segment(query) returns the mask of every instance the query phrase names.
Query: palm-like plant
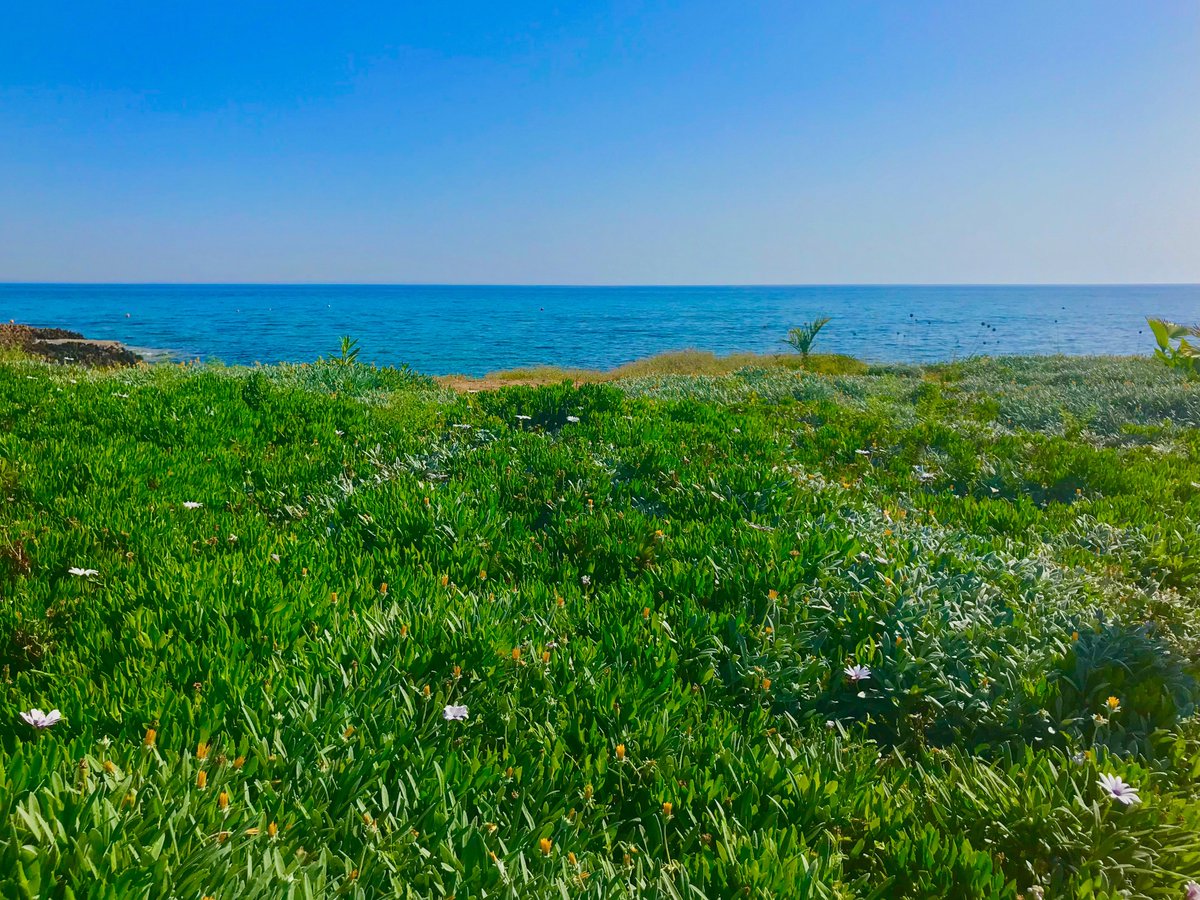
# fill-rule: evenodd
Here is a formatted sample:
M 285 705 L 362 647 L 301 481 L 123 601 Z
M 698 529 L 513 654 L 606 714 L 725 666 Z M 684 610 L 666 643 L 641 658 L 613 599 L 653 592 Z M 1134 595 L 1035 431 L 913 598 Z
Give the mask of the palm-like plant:
M 1200 377 L 1200 349 L 1187 339 L 1200 336 L 1200 327 L 1180 325 L 1163 319 L 1147 318 L 1159 348 L 1155 352 L 1155 356 L 1166 365 L 1181 370 L 1190 379 Z
M 814 342 L 818 334 L 824 326 L 830 322 L 830 317 L 821 317 L 812 321 L 789 330 L 788 336 L 784 341 L 803 356 L 807 358 Z
M 356 363 L 359 352 L 358 341 L 347 335 L 341 337 L 341 356 L 335 361 L 344 366 L 350 366 Z

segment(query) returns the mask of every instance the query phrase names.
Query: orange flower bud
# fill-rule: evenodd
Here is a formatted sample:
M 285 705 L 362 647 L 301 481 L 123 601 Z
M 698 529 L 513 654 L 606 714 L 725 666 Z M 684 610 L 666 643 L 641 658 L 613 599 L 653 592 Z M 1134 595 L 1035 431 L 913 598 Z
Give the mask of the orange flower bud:
M 542 854 L 548 856 L 551 852 L 553 844 L 551 840 L 547 838 L 542 838 L 539 842 L 539 846 Z
M 143 742 L 145 747 L 152 747 L 155 745 L 157 733 L 154 728 L 148 728 L 145 734 L 144 740 Z
M 197 773 L 197 778 L 196 783 L 198 788 L 203 789 L 206 787 L 207 781 L 207 771 L 202 770 Z
M 616 758 L 619 760 L 624 760 L 626 755 L 626 748 L 623 743 L 616 746 Z
M 226 810 L 229 805 L 229 796 L 227 792 L 223 791 L 219 794 L 218 801 L 218 805 L 221 810 Z

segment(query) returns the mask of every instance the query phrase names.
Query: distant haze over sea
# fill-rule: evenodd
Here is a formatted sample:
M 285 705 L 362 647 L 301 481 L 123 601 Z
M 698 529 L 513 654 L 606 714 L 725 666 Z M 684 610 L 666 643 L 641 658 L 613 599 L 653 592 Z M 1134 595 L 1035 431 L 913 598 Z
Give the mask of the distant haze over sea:
M 655 353 L 692 347 L 722 353 L 737 351 L 780 352 L 788 328 L 821 315 L 833 317 L 816 344 L 819 351 L 847 353 L 869 361 L 940 361 L 982 354 L 1149 354 L 1154 344 L 1144 317 L 1153 315 L 1190 323 L 1200 319 L 1200 285 L 1108 286 L 831 286 L 617 287 L 239 285 L 0 285 L 0 319 L 74 329 L 91 338 L 119 340 L 131 346 L 166 351 L 179 358 L 216 358 L 228 363 L 306 361 L 336 353 L 341 334 L 360 340 L 362 361 L 409 366 L 430 374 L 472 374 L 531 365 L 607 368 Z

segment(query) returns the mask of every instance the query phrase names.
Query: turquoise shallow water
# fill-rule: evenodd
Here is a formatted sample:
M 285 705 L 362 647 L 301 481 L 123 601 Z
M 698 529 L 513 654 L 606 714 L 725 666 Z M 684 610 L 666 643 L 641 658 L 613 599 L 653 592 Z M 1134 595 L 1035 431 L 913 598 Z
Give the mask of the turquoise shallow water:
M 132 346 L 164 350 L 183 358 L 217 358 L 230 363 L 308 361 L 337 351 L 340 334 L 360 339 L 363 361 L 409 365 L 428 374 L 474 373 L 543 363 L 606 368 L 660 351 L 693 347 L 716 351 L 780 351 L 787 328 L 822 314 L 834 318 L 818 340 L 818 349 L 879 361 L 938 361 L 979 354 L 1147 354 L 1153 345 L 1144 317 L 1156 315 L 1190 323 L 1200 318 L 1200 285 L 1158 286 L 807 286 L 785 287 L 552 287 L 249 285 L 8 285 L 0 285 L 0 319 L 77 329 L 90 337 L 120 340 Z

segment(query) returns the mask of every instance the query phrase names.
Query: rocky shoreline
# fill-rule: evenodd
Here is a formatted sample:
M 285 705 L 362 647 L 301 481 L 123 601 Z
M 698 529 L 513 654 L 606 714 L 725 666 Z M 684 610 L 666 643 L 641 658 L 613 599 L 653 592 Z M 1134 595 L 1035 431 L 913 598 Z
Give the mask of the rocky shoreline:
M 143 357 L 117 341 L 87 339 L 81 333 L 61 328 L 40 328 L 11 322 L 6 324 L 0 324 L 0 350 L 15 349 L 35 357 L 62 364 L 74 364 L 92 368 L 108 368 L 130 366 L 143 361 Z

